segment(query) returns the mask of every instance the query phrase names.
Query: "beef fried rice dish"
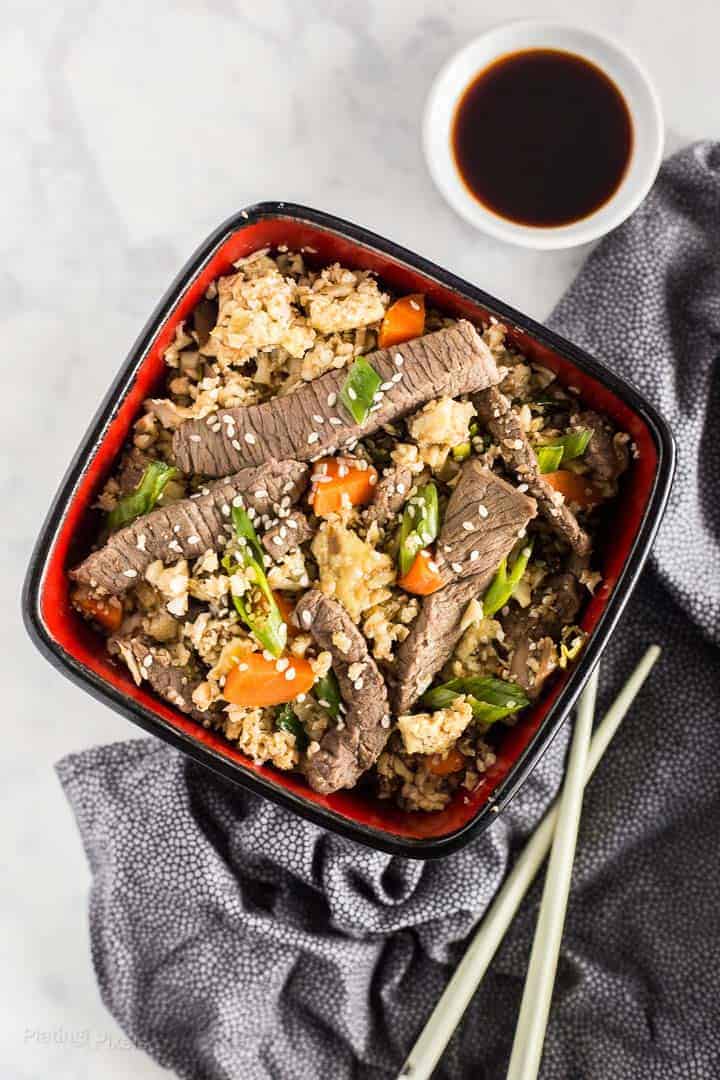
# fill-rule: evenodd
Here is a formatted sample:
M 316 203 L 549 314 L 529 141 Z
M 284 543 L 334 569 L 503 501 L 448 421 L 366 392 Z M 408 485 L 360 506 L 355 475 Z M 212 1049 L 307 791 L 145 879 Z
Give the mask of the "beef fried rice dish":
M 516 350 L 503 324 L 474 325 L 427 308 L 423 295 L 393 296 L 372 273 L 340 266 L 311 267 L 301 253 L 258 251 L 213 284 L 167 350 L 165 396 L 149 399 L 97 503 L 103 521 L 92 552 L 70 572 L 74 607 L 106 634 L 108 650 L 136 679 L 201 725 L 215 730 L 254 762 L 302 773 L 313 790 L 325 794 L 361 785 L 371 797 L 393 801 L 404 810 L 435 811 L 481 784 L 507 726 L 515 724 L 557 669 L 572 663 L 584 645 L 579 612 L 602 578 L 593 564 L 593 540 L 633 449 L 627 435 L 580 402 L 578 393 Z

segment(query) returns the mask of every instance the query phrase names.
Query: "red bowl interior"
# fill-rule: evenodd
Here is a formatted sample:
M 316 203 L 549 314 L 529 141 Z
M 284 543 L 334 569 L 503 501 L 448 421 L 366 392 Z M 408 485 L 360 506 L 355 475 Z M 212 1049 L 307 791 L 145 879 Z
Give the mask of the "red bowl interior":
M 539 703 L 501 737 L 496 762 L 474 793 L 460 792 L 445 810 L 431 813 L 405 812 L 353 790 L 326 796 L 315 793 L 297 776 L 253 763 L 224 740 L 160 701 L 152 692 L 134 684 L 126 669 L 107 656 L 103 639 L 71 608 L 66 570 L 78 560 L 78 537 L 90 539 L 91 506 L 147 397 L 157 393 L 165 373 L 163 353 L 172 340 L 178 323 L 189 315 L 213 279 L 232 270 L 232 262 L 263 247 L 284 244 L 293 249 L 305 248 L 310 256 L 322 262 L 339 261 L 350 266 L 375 270 L 395 292 L 423 292 L 431 303 L 451 315 L 486 321 L 492 312 L 385 253 L 309 223 L 283 218 L 250 222 L 227 237 L 182 294 L 180 299 L 157 331 L 132 386 L 106 430 L 95 455 L 68 506 L 50 552 L 41 589 L 40 610 L 48 632 L 58 645 L 90 671 L 170 724 L 244 770 L 259 774 L 275 785 L 361 825 L 402 837 L 421 840 L 443 837 L 463 827 L 483 807 L 530 743 L 566 683 L 569 672 L 559 673 Z M 582 626 L 588 633 L 595 627 L 618 580 L 637 533 L 652 490 L 657 467 L 657 454 L 652 434 L 641 417 L 599 381 L 577 368 L 571 361 L 516 328 L 510 328 L 514 341 L 528 357 L 555 371 L 563 384 L 577 388 L 584 403 L 609 415 L 621 429 L 630 434 L 639 451 L 623 481 L 623 489 L 613 518 L 612 539 L 596 553 L 604 579 L 584 611 Z

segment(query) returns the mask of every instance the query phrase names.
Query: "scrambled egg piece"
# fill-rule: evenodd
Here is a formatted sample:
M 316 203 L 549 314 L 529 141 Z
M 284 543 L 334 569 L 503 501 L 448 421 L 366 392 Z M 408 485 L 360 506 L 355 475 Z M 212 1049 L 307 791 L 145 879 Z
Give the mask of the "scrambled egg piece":
M 219 304 L 217 325 L 211 330 L 209 340 L 201 350 L 205 355 L 216 356 L 221 365 L 241 364 L 257 356 L 259 351 L 282 347 L 292 356 L 300 357 L 312 346 L 316 333 L 294 305 L 297 298 L 297 285 L 292 279 L 284 277 L 272 263 L 255 277 L 248 277 L 242 268 L 237 274 L 221 278 L 218 284 L 218 298 Z
M 409 420 L 408 427 L 411 436 L 418 444 L 421 459 L 433 469 L 442 468 L 451 450 L 455 446 L 469 441 L 469 424 L 475 413 L 474 406 L 469 402 L 463 402 L 444 396 L 428 403 Z
M 321 333 L 332 334 L 367 326 L 382 319 L 388 303 L 388 297 L 381 292 L 374 278 L 362 271 L 354 272 L 336 264 L 323 270 L 310 287 L 300 290 L 301 301 L 308 311 L 311 326 Z
M 472 709 L 464 696 L 458 696 L 449 707 L 434 712 L 400 716 L 397 723 L 407 753 L 418 753 L 423 754 L 444 753 L 450 750 L 472 719 Z
M 396 578 L 395 566 L 389 556 L 376 550 L 350 529 L 339 523 L 326 521 L 322 524 L 312 543 L 312 551 L 319 568 L 319 588 L 327 595 L 336 599 L 344 605 L 353 620 L 357 622 L 364 611 L 382 602 L 390 596 L 388 588 Z

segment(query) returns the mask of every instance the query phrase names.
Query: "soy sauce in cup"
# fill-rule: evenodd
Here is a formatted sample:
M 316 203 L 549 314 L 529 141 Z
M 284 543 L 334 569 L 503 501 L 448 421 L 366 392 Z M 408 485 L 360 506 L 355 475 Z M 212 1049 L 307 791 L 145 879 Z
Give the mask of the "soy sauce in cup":
M 619 89 L 601 69 L 579 55 L 555 49 L 528 49 L 502 56 L 481 72 L 465 90 L 456 109 L 452 131 L 452 147 L 457 169 L 471 195 L 492 212 L 518 224 L 542 227 L 567 225 L 593 214 L 615 194 L 624 176 L 634 147 L 631 115 Z

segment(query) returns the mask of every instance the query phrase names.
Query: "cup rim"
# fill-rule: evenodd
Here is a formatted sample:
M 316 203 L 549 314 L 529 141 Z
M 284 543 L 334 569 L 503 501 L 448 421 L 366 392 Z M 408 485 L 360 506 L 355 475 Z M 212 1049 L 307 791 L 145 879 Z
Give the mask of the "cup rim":
M 469 223 L 497 239 L 527 248 L 554 250 L 571 247 L 597 239 L 622 223 L 641 203 L 652 186 L 662 160 L 664 133 L 662 108 L 658 91 L 642 63 L 614 38 L 580 26 L 553 20 L 534 19 L 506 21 L 477 36 L 449 57 L 434 78 L 426 100 L 422 131 L 423 150 L 431 177 L 448 204 Z M 627 105 L 633 125 L 633 145 L 627 167 L 617 189 L 606 202 L 585 217 L 566 225 L 552 226 L 525 225 L 500 216 L 472 195 L 459 173 L 449 137 L 457 106 L 468 85 L 479 73 L 508 53 L 535 48 L 551 48 L 580 55 L 601 69 L 617 86 Z

